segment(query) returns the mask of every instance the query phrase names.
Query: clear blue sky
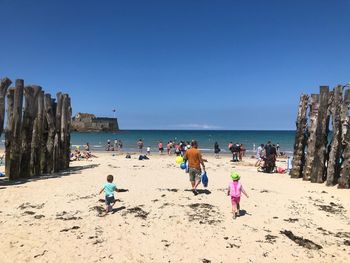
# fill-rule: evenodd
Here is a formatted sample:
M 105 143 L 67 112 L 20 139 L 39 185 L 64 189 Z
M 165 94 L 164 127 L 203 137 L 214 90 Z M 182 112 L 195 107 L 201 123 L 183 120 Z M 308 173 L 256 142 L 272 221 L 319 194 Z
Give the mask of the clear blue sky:
M 298 102 L 301 93 L 316 93 L 319 85 L 345 84 L 350 81 L 350 0 L 303 0 L 283 1 L 255 0 L 227 1 L 223 0 L 125 1 L 92 1 L 0 0 L 1 20 L 0 77 L 23 78 L 26 84 L 39 84 L 47 91 L 54 94 L 61 89 L 72 96 L 73 112 L 89 112 L 105 116 L 113 116 L 112 109 L 116 108 L 121 128 L 126 129 L 180 129 L 203 128 L 234 129 L 294 129 Z

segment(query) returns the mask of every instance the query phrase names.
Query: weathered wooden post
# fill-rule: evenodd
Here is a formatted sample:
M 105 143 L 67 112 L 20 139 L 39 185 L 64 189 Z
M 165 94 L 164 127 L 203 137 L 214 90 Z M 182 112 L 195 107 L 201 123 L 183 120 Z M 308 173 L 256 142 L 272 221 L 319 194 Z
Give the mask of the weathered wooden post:
M 344 97 L 343 102 L 341 106 L 341 123 L 342 125 L 341 134 L 343 150 L 343 160 L 342 167 L 340 175 L 340 177 L 338 180 L 338 188 L 349 188 L 350 186 L 350 119 L 348 114 L 349 110 L 350 98 L 350 89 L 346 89 Z
M 62 108 L 62 97 L 63 97 L 61 92 L 60 92 L 56 94 L 57 102 L 55 120 L 55 133 L 54 142 L 53 161 L 54 159 L 53 168 L 54 172 L 56 172 L 63 168 L 63 157 L 61 137 L 61 128 Z
M 300 100 L 296 124 L 296 131 L 294 148 L 293 159 L 292 169 L 290 173 L 291 178 L 297 178 L 301 177 L 304 165 L 305 157 L 306 136 L 307 122 L 307 113 L 308 99 L 309 99 L 308 95 L 301 95 Z
M 29 177 L 31 173 L 30 170 L 31 151 L 31 147 L 33 131 L 33 127 L 34 121 L 37 111 L 37 98 L 38 94 L 41 90 L 41 88 L 37 86 L 28 86 L 24 88 L 25 105 L 24 106 L 21 136 L 22 145 L 21 162 L 20 177 L 22 178 Z
M 20 178 L 21 156 L 21 139 L 20 141 L 21 133 L 22 118 L 23 98 L 23 91 L 24 81 L 21 79 L 17 79 L 15 85 L 14 96 L 12 116 L 11 124 L 12 130 L 11 142 L 10 155 L 5 157 L 10 159 L 8 164 L 9 166 L 5 174 L 11 179 L 16 179 Z
M 342 86 L 337 86 L 333 92 L 333 100 L 330 108 L 332 116 L 332 121 L 333 133 L 331 146 L 327 168 L 327 176 L 326 185 L 331 186 L 336 184 L 340 175 L 340 168 L 341 146 L 341 105 L 343 104 L 342 95 Z
M 0 84 L 0 136 L 2 135 L 4 126 L 5 110 L 5 100 L 7 91 L 12 82 L 11 80 L 7 78 L 2 78 Z
M 47 172 L 50 173 L 53 171 L 53 150 L 54 146 L 55 128 L 54 104 L 50 94 L 45 94 L 44 101 L 44 107 L 45 115 L 47 123 L 48 134 L 47 137 L 46 146 L 47 150 L 46 157 Z
M 13 118 L 14 98 L 14 89 L 13 87 L 8 90 L 7 97 L 7 123 L 5 131 L 5 174 L 7 178 L 10 173 L 10 154 L 13 142 L 12 138 L 13 134 Z
M 62 101 L 61 132 L 62 151 L 63 155 L 63 167 L 61 167 L 61 169 L 65 169 L 69 168 L 70 154 L 70 130 L 69 132 L 70 126 L 71 111 L 70 104 L 70 99 L 68 95 L 69 94 L 63 94 Z
M 41 139 L 43 131 L 43 121 L 44 93 L 41 89 L 41 87 L 38 87 L 38 92 L 37 97 L 35 102 L 36 104 L 35 109 L 36 107 L 36 116 L 34 120 L 33 127 L 32 139 L 31 144 L 31 152 L 30 165 L 31 169 L 30 174 L 32 176 L 36 176 L 40 175 L 41 171 L 41 154 L 42 150 Z
M 320 101 L 317 122 L 316 134 L 315 151 L 315 155 L 312 167 L 311 174 L 310 178 L 312 182 L 322 183 L 324 181 L 325 169 L 326 150 L 327 144 L 327 138 L 328 134 L 327 133 L 328 129 L 327 124 L 328 120 L 329 92 L 329 86 L 320 86 Z
M 306 161 L 303 173 L 303 180 L 310 180 L 310 175 L 311 173 L 315 150 L 316 134 L 317 120 L 319 104 L 319 94 L 311 94 L 311 99 L 309 115 L 310 117 L 308 132 L 309 133 L 307 147 Z

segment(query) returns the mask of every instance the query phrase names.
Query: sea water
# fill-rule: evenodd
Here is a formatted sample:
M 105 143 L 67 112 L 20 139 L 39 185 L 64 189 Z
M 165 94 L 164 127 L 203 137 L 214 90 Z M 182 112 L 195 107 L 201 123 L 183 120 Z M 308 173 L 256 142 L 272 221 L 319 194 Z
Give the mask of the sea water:
M 295 136 L 295 131 L 250 131 L 236 130 L 232 131 L 208 130 L 123 130 L 115 133 L 81 133 L 73 132 L 71 135 L 71 143 L 73 147 L 85 145 L 88 141 L 92 150 L 105 150 L 108 140 L 110 140 L 112 145 L 116 139 L 123 142 L 123 151 L 128 152 L 134 152 L 138 151 L 137 146 L 137 141 L 141 138 L 144 142 L 144 148 L 149 146 L 152 152 L 158 151 L 158 145 L 159 141 L 163 142 L 164 149 L 166 149 L 166 145 L 170 140 L 178 142 L 181 141 L 186 141 L 197 140 L 199 144 L 199 148 L 204 152 L 213 152 L 215 142 L 217 141 L 223 153 L 228 152 L 228 148 L 227 147 L 230 142 L 243 144 L 247 150 L 247 154 L 252 154 L 256 151 L 253 151 L 255 144 L 255 149 L 261 144 L 266 144 L 268 140 L 275 144 L 279 143 L 280 147 L 280 151 L 284 152 L 288 155 L 292 154 Z

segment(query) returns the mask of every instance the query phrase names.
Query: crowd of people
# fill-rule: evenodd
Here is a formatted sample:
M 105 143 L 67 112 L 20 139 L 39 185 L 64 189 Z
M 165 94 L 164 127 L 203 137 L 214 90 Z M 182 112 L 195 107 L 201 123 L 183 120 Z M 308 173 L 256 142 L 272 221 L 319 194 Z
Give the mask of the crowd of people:
M 184 142 L 175 149 L 179 149 L 179 155 L 182 154 L 181 148 L 184 150 L 183 159 L 188 165 L 188 169 L 189 179 L 192 189 L 194 196 L 199 194 L 197 188 L 201 182 L 202 178 L 206 173 L 206 169 L 205 164 L 206 160 L 202 158 L 201 152 L 198 148 L 198 144 L 196 140 L 192 140 L 189 146 Z M 239 181 L 241 176 L 236 172 L 231 172 L 231 181 L 228 186 L 227 190 L 227 194 L 230 198 L 232 207 L 232 213 L 233 219 L 240 215 L 240 203 L 241 195 L 243 194 L 247 197 L 249 197 L 242 185 Z M 114 206 L 116 202 L 116 198 L 114 196 L 114 192 L 122 191 L 115 186 L 117 185 L 113 182 L 114 178 L 113 175 L 107 175 L 107 182 L 103 186 L 99 193 L 100 194 L 104 192 L 105 198 L 105 206 L 106 204 L 105 213 L 107 214 L 112 211 Z M 143 149 L 143 141 L 140 139 L 137 143 L 139 149 Z M 163 148 L 161 140 L 158 145 L 160 149 Z M 220 149 L 217 143 L 215 143 L 216 149 Z
M 242 161 L 242 160 L 245 155 L 246 150 L 243 144 L 236 142 L 234 145 L 231 141 L 228 145 L 228 148 L 230 152 L 231 152 L 233 157 L 232 161 L 235 162 Z
M 279 144 L 274 144 L 273 145 L 271 141 L 268 141 L 266 145 L 262 144 L 257 148 L 256 155 L 257 161 L 255 165 L 257 168 L 258 166 L 258 171 L 266 172 L 270 173 L 276 171 L 276 161 L 277 157 L 279 154 Z
M 75 150 L 73 151 L 71 151 L 70 158 L 71 161 L 73 161 L 88 160 L 94 157 L 95 158 L 97 158 L 97 156 L 92 154 L 90 150 L 90 145 L 88 142 L 82 147 L 84 148 L 83 151 L 80 150 L 80 146 L 76 146 Z
M 123 145 L 122 140 L 118 139 L 115 139 L 113 144 L 110 139 L 107 140 L 106 151 L 122 151 Z

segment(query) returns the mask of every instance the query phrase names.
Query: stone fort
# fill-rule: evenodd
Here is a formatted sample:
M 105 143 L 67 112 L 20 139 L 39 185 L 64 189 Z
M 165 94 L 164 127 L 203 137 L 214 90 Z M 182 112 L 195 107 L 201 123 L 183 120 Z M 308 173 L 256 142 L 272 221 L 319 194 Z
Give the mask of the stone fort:
M 119 130 L 119 127 L 117 118 L 97 117 L 93 114 L 86 113 L 82 113 L 78 112 L 72 119 L 72 131 L 83 132 L 114 132 Z

